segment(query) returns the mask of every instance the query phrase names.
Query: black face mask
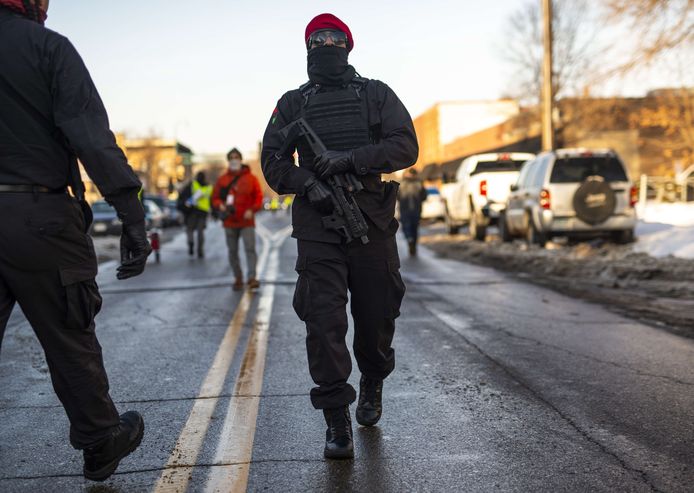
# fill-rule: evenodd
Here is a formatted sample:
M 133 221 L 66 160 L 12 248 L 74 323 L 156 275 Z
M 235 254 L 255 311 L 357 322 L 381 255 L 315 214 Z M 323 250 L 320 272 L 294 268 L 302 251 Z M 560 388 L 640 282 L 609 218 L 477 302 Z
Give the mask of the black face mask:
M 348 64 L 348 51 L 344 48 L 333 46 L 323 46 L 309 50 L 307 55 L 308 67 L 307 69 L 310 80 L 315 83 L 327 85 L 342 85 L 346 84 L 354 78 L 356 72 L 354 68 Z

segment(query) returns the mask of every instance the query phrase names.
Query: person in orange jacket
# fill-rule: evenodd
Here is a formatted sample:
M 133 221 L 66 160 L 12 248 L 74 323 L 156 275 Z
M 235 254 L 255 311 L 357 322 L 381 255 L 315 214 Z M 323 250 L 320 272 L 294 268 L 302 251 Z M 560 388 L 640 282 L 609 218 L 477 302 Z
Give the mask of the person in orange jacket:
M 214 209 L 220 211 L 225 231 L 229 255 L 229 262 L 235 276 L 233 290 L 242 290 L 244 285 L 243 276 L 239 258 L 239 238 L 243 239 L 247 265 L 247 282 L 249 289 L 256 289 L 261 285 L 257 279 L 256 269 L 257 257 L 255 246 L 255 213 L 261 209 L 263 196 L 258 179 L 251 173 L 250 168 L 242 163 L 242 154 L 238 149 L 234 148 L 228 152 L 227 157 L 229 167 L 227 172 L 217 180 L 212 195 L 212 205 Z

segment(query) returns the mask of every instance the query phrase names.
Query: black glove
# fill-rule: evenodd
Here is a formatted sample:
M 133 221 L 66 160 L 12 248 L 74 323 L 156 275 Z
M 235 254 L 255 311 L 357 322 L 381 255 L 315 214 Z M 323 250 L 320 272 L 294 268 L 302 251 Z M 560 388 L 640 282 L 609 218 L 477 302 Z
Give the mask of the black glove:
M 328 185 L 318 179 L 314 176 L 311 176 L 304 185 L 303 190 L 303 195 L 306 195 L 311 205 L 321 213 L 328 214 L 332 213 L 334 207 L 331 190 Z
M 117 278 L 121 280 L 136 276 L 143 273 L 147 259 L 152 250 L 151 246 L 148 240 L 144 221 L 131 224 L 123 224 L 120 244 L 121 250 L 121 264 L 117 269 Z
M 314 171 L 319 179 L 325 179 L 330 176 L 338 174 L 342 174 L 350 172 L 354 173 L 355 171 L 352 151 L 334 151 L 328 150 L 317 156 L 314 161 Z

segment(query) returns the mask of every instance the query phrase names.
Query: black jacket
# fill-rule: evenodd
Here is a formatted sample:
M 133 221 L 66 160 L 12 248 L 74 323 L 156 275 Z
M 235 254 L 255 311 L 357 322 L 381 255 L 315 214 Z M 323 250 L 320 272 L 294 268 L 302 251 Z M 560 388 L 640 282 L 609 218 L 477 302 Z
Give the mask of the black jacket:
M 144 212 L 137 198 L 141 184 L 118 146 L 110 129 L 107 115 L 101 99 L 81 58 L 68 39 L 0 6 L 0 184 L 15 184 L 38 185 L 54 189 L 64 188 L 68 183 L 71 161 L 77 156 L 100 191 L 117 210 L 122 219 L 132 223 L 144 218 Z
M 418 144 L 410 114 L 395 94 L 385 83 L 375 80 L 368 80 L 362 95 L 368 99 L 369 111 L 375 111 L 380 118 L 379 140 L 354 150 L 354 160 L 357 168 L 367 167 L 367 176 L 361 177 L 366 189 L 355 197 L 360 207 L 377 226 L 385 230 L 392 221 L 397 190 L 397 186 L 385 184 L 380 181 L 380 175 L 407 168 L 416 161 L 418 154 Z M 310 170 L 295 165 L 293 155 L 296 147 L 292 147 L 282 156 L 276 156 L 284 141 L 278 130 L 300 117 L 304 99 L 300 90 L 296 89 L 285 93 L 279 101 L 264 134 L 261 160 L 264 175 L 270 187 L 279 194 L 298 194 L 293 205 L 293 237 L 304 239 L 331 242 L 342 241 L 337 234 L 323 229 L 320 216 L 308 203 L 307 199 L 301 196 L 303 184 L 313 175 Z

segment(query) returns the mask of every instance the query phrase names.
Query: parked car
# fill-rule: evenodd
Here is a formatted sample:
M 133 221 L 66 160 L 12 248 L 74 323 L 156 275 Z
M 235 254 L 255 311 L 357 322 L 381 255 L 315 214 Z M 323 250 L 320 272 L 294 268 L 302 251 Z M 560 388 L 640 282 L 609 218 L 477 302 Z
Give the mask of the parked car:
M 444 219 L 446 207 L 445 201 L 436 187 L 427 187 L 427 195 L 426 199 L 422 204 L 421 218 L 435 220 L 440 219 Z
M 122 230 L 122 225 L 114 208 L 104 200 L 95 201 L 91 206 L 94 218 L 89 233 L 92 235 L 120 235 Z M 145 212 L 145 218 L 146 228 L 149 230 L 153 228 L 162 228 L 165 216 L 163 212 L 155 202 L 149 199 L 145 199 L 142 201 Z
M 184 221 L 183 213 L 178 209 L 176 200 L 166 200 L 166 210 L 168 213 L 169 226 L 179 226 L 183 225 Z
M 163 227 L 165 215 L 161 208 L 153 200 L 147 199 L 143 199 L 142 201 L 145 212 L 145 216 L 146 228 L 149 230 L 155 228 L 159 229 Z
M 93 221 L 90 227 L 89 234 L 94 236 L 101 235 L 120 235 L 122 228 L 121 223 L 117 216 L 116 210 L 104 200 L 95 201 L 91 206 L 93 215 Z
M 462 225 L 469 224 L 470 232 L 475 239 L 484 241 L 486 235 L 487 227 L 496 223 L 500 212 L 505 206 L 509 193 L 510 185 L 516 182 L 521 165 L 528 160 L 534 158 L 535 154 L 511 152 L 513 153 L 490 153 L 471 156 L 463 160 L 456 173 L 455 182 L 442 185 L 441 194 L 445 201 L 445 219 L 448 232 L 455 235 Z
M 163 215 L 162 223 L 162 227 L 167 227 L 174 224 L 175 222 L 171 214 L 168 204 L 169 201 L 164 197 L 159 195 L 149 194 L 143 194 L 143 200 L 149 200 L 155 203 L 161 211 Z
M 559 149 L 541 154 L 523 166 L 516 184 L 512 186 L 510 195 L 499 225 L 500 233 L 505 242 L 516 236 L 525 236 L 529 243 L 544 245 L 548 239 L 558 236 L 567 236 L 570 240 L 603 236 L 610 236 L 619 243 L 633 242 L 636 220 L 635 205 L 638 199 L 637 190 L 630 181 L 626 167 L 614 151 L 606 149 Z

